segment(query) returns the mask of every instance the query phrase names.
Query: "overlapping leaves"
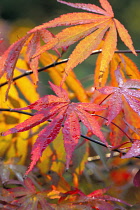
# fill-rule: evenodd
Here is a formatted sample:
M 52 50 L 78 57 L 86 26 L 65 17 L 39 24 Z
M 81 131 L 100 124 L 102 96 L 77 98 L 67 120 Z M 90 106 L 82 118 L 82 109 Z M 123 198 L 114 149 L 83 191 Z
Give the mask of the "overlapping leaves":
M 18 110 L 22 110 L 33 109 L 37 110 L 34 116 L 31 117 L 23 122 L 12 128 L 2 134 L 4 136 L 13 133 L 25 131 L 30 129 L 39 124 L 51 119 L 51 122 L 40 132 L 36 141 L 32 149 L 32 161 L 30 166 L 26 174 L 30 172 L 38 160 L 41 156 L 46 147 L 55 139 L 61 128 L 63 126 L 62 130 L 64 139 L 64 144 L 66 152 L 66 166 L 68 169 L 72 154 L 75 149 L 77 144 L 80 137 L 80 127 L 79 120 L 94 134 L 100 138 L 104 142 L 107 144 L 101 131 L 97 121 L 90 115 L 89 111 L 100 111 L 106 108 L 92 103 L 71 103 L 69 99 L 66 91 L 60 87 L 50 83 L 51 87 L 57 96 L 51 95 L 47 95 L 41 98 L 35 102 L 28 106 L 23 108 L 19 108 Z
M 140 99 L 139 101 L 140 95 L 140 91 L 136 89 L 140 89 L 140 80 L 134 79 L 126 80 L 128 81 L 124 82 L 121 74 L 118 66 L 118 68 L 116 71 L 116 78 L 118 82 L 118 87 L 105 86 L 105 87 L 98 89 L 99 92 L 110 95 L 109 98 L 108 102 L 109 106 L 108 114 L 107 119 L 108 117 L 108 124 L 117 116 L 124 107 L 123 108 L 123 104 L 124 98 L 132 109 L 139 115 L 140 115 Z
M 9 88 L 12 81 L 15 67 L 20 54 L 23 47 L 26 46 L 26 48 L 25 59 L 31 69 L 33 70 L 35 78 L 34 81 L 35 83 L 38 82 L 38 74 L 37 70 L 38 66 L 38 62 L 39 56 L 38 56 L 34 59 L 32 59 L 32 56 L 36 53 L 37 53 L 40 48 L 40 42 L 41 38 L 46 44 L 50 39 L 52 39 L 53 36 L 48 30 L 44 29 L 43 30 L 37 31 L 34 33 L 32 33 L 28 34 L 21 38 L 16 42 L 11 45 L 4 53 L 0 58 L 0 77 L 1 77 L 5 74 L 6 74 L 6 78 L 9 82 Z
M 116 19 L 114 18 L 114 14 L 111 6 L 107 0 L 99 0 L 102 8 L 99 7 L 93 4 L 71 3 L 62 0 L 58 0 L 58 2 L 65 4 L 69 6 L 81 9 L 87 10 L 89 13 L 83 12 L 79 12 L 65 14 L 40 26 L 35 27 L 35 28 L 28 32 L 28 34 L 10 46 L 6 52 L 1 56 L 0 61 L 0 76 L 2 76 L 5 72 L 7 76 L 7 80 L 9 80 L 9 85 L 11 84 L 13 75 L 13 71 L 22 48 L 26 43 L 27 49 L 25 57 L 26 61 L 28 62 L 30 67 L 33 71 L 35 76 L 35 83 L 38 79 L 37 71 L 39 55 L 46 50 L 53 49 L 57 51 L 58 48 L 67 49 L 67 47 L 78 41 L 83 38 L 84 38 L 76 47 L 72 53 L 69 58 L 70 58 L 66 66 L 65 71 L 62 82 L 64 82 L 69 72 L 76 66 L 80 63 L 84 61 L 99 45 L 104 38 L 104 42 L 101 46 L 102 52 L 102 56 L 100 68 L 100 72 L 104 72 L 108 64 L 111 60 L 117 44 L 117 32 L 122 40 L 129 49 L 136 55 L 132 42 L 131 38 L 124 26 Z M 63 30 L 54 37 L 46 28 L 54 27 L 59 26 L 63 26 L 67 26 L 76 25 L 69 28 Z M 47 44 L 42 47 L 40 45 L 40 38 Z
M 130 50 L 136 55 L 132 42 L 131 38 L 124 26 L 116 19 L 114 18 L 114 14 L 111 6 L 107 0 L 99 0 L 102 8 L 99 7 L 92 4 L 72 3 L 60 0 L 57 1 L 64 4 L 69 6 L 77 8 L 86 10 L 93 13 L 89 13 L 82 12 L 76 13 L 70 13 L 62 15 L 59 17 L 40 26 L 35 27 L 31 32 L 34 32 L 41 29 L 65 25 L 66 26 L 77 25 L 72 27 L 65 29 L 58 33 L 55 38 L 45 45 L 33 56 L 37 56 L 46 50 L 50 49 L 54 45 L 55 48 L 67 47 L 79 40 L 84 38 L 76 47 L 72 53 L 69 58 L 70 58 L 65 69 L 65 74 L 63 78 L 63 82 L 70 71 L 76 66 L 87 58 L 92 52 L 94 50 L 98 47 L 104 37 L 105 42 L 101 45 L 102 51 L 102 57 L 101 61 L 100 72 L 104 72 L 108 64 L 111 60 L 117 44 L 117 31 L 121 39 Z M 94 13 L 98 14 L 92 14 Z

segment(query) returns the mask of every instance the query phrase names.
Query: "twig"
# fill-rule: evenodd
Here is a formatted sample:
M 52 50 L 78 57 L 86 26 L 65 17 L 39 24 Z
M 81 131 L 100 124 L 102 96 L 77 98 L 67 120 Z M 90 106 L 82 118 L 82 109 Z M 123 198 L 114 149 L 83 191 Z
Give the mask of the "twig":
M 69 58 L 65 59 L 64 59 L 60 61 L 56 62 L 53 63 L 44 67 L 38 69 L 38 70 L 36 71 L 41 72 L 45 70 L 56 66 L 64 63 L 68 62 Z M 33 73 L 33 71 L 31 70 L 27 70 L 29 71 L 24 71 L 26 72 L 18 76 L 13 78 L 13 81 L 15 81 L 25 76 L 27 76 Z M 117 50 L 113 53 L 132 53 L 132 51 L 128 50 Z M 93 55 L 98 54 L 102 52 L 102 50 L 96 50 L 92 52 L 91 55 Z M 1 87 L 8 84 L 8 81 L 5 82 L 0 84 L 0 88 Z M 136 50 L 136 53 L 140 53 L 140 50 Z
M 96 139 L 91 138 L 82 134 L 81 133 L 81 137 L 86 139 L 97 144 L 106 148 L 108 148 L 106 144 L 102 142 L 101 142 Z M 16 112 L 22 114 L 33 116 L 35 115 L 32 113 L 27 112 L 23 111 L 10 109 L 0 108 L 0 112 L 1 111 Z M 121 151 L 122 150 L 116 149 L 111 150 L 119 153 L 123 155 L 127 154 L 126 153 Z M 99 115 L 95 115 L 101 117 L 105 119 L 107 119 Z M 118 127 L 115 123 L 112 123 L 116 125 L 114 126 L 116 126 L 120 129 L 119 125 Z M 134 157 L 140 159 L 140 156 L 139 156 Z M 50 122 L 52 121 L 50 120 L 46 120 Z M 125 133 L 122 129 L 120 130 Z M 111 146 L 110 147 L 111 149 Z

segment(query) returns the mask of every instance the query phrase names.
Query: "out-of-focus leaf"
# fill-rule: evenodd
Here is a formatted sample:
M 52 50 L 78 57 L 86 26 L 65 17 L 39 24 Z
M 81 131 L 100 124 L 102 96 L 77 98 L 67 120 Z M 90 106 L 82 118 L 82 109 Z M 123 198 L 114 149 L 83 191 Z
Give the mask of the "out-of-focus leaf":
M 134 185 L 137 187 L 139 187 L 140 185 L 140 170 L 138 170 L 138 171 L 135 175 L 133 181 Z

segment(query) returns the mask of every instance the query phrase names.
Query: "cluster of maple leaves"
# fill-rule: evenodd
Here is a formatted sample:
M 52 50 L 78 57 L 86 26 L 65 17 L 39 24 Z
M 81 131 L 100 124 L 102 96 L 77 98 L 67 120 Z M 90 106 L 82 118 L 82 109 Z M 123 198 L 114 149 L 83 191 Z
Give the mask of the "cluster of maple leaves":
M 51 49 L 55 51 L 60 58 L 61 54 L 60 49 L 64 52 L 71 45 L 80 40 L 81 40 L 70 55 L 64 71 L 60 87 L 50 82 L 49 83 L 52 89 L 56 95 L 47 95 L 32 103 L 26 107 L 14 109 L 13 111 L 24 110 L 36 110 L 35 114 L 28 119 L 12 128 L 2 133 L 3 136 L 13 133 L 22 132 L 30 129 L 46 121 L 50 122 L 41 130 L 32 148 L 31 156 L 31 164 L 26 172 L 26 176 L 32 170 L 46 148 L 56 137 L 62 128 L 65 149 L 66 153 L 66 169 L 68 169 L 74 151 L 78 144 L 81 133 L 80 128 L 82 122 L 88 131 L 97 136 L 108 148 L 112 149 L 121 147 L 121 140 L 113 140 L 114 134 L 110 141 L 110 146 L 101 130 L 101 126 L 106 123 L 111 129 L 112 123 L 119 121 L 121 116 L 124 123 L 123 126 L 124 130 L 133 130 L 138 135 L 135 127 L 136 123 L 128 113 L 130 110 L 138 115 L 136 121 L 139 122 L 140 110 L 140 77 L 138 72 L 138 78 L 130 79 L 126 79 L 126 75 L 122 70 L 121 63 L 117 63 L 117 68 L 112 72 L 116 81 L 115 86 L 109 86 L 99 87 L 100 84 L 106 83 L 107 79 L 106 70 L 111 62 L 115 57 L 114 53 L 117 46 L 117 32 L 121 39 L 134 55 L 137 55 L 133 46 L 131 38 L 124 26 L 118 20 L 114 18 L 114 14 L 111 6 L 107 0 L 99 0 L 102 8 L 92 4 L 73 3 L 57 0 L 57 1 L 66 5 L 88 11 L 89 12 L 76 12 L 62 15 L 55 19 L 36 27 L 29 31 L 26 35 L 10 46 L 0 58 L 0 78 L 5 74 L 9 84 L 6 94 L 6 99 L 12 82 L 14 71 L 17 61 L 22 50 L 26 61 L 34 74 L 34 82 L 38 83 L 38 68 L 40 55 L 46 51 Z M 95 91 L 101 100 L 95 97 L 95 100 L 90 102 L 71 102 L 66 90 L 62 88 L 65 81 L 70 72 L 79 64 L 91 55 L 93 51 L 101 48 L 99 67 L 95 69 L 95 74 L 98 75 L 98 85 Z M 122 158 L 130 158 L 140 155 L 140 148 L 139 139 L 130 137 L 119 128 L 119 135 L 128 137 L 132 144 L 129 150 Z M 68 195 L 79 194 L 80 198 L 76 201 L 80 203 L 83 198 L 85 203 L 91 203 L 91 197 L 97 197 L 91 194 L 86 197 L 79 189 L 74 191 L 68 192 L 59 200 L 63 200 Z M 54 35 L 47 29 L 59 26 L 71 26 Z M 102 200 L 120 201 L 114 198 L 102 196 L 103 190 L 100 198 L 101 202 L 96 205 L 97 209 L 102 209 Z M 98 112 L 105 119 L 102 124 L 98 123 L 97 116 Z M 41 39 L 45 44 L 41 47 Z M 104 75 L 106 75 L 106 79 L 103 81 Z M 25 180 L 25 186 L 29 181 Z M 30 189 L 34 192 L 34 186 Z M 115 209 L 109 206 L 108 209 Z M 138 177 L 135 181 L 137 184 Z M 122 63 L 126 61 L 124 58 Z M 12 189 L 16 193 L 17 190 Z M 105 205 L 111 205 L 106 203 Z

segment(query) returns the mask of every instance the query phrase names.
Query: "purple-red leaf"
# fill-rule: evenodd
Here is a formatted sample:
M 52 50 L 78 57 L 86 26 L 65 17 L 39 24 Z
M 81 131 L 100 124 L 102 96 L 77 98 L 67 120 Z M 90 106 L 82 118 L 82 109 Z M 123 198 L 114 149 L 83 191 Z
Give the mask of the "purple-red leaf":
M 4 136 L 13 133 L 25 131 L 30 129 L 39 124 L 43 122 L 51 119 L 50 124 L 45 127 L 39 134 L 37 139 L 32 149 L 32 158 L 31 156 L 32 161 L 29 168 L 26 173 L 27 175 L 31 171 L 41 156 L 46 147 L 54 140 L 62 127 L 63 127 L 64 144 L 66 152 L 66 162 L 67 160 L 66 166 L 68 169 L 71 158 L 73 152 L 78 142 L 80 135 L 80 128 L 79 117 L 87 128 L 91 131 L 107 144 L 100 130 L 98 123 L 91 114 L 88 113 L 88 111 L 100 111 L 106 108 L 92 103 L 71 103 L 69 99 L 66 91 L 61 87 L 55 85 L 50 82 L 49 83 L 51 87 L 57 96 L 49 95 L 41 98 L 35 102 L 26 107 L 17 109 L 14 110 L 20 110 L 33 109 L 38 110 L 33 116 L 21 123 L 10 129 L 2 134 Z
M 140 80 L 132 80 L 132 84 L 130 79 L 128 82 L 124 82 L 118 67 L 115 73 L 116 73 L 116 78 L 118 82 L 119 87 L 110 87 L 108 86 L 98 89 L 98 91 L 104 94 L 112 94 L 109 96 L 108 103 L 109 108 L 108 113 L 108 124 L 117 116 L 122 109 L 124 109 L 123 100 L 125 99 L 129 105 L 134 111 L 140 115 L 140 91 L 131 89 L 132 88 L 139 88 Z
M 64 138 L 64 144 L 66 152 L 66 168 L 67 170 L 69 168 L 69 164 L 71 159 L 71 157 L 75 148 L 78 143 L 78 141 L 80 137 L 80 126 L 79 121 L 77 117 L 75 112 L 70 109 L 70 111 L 68 108 L 67 113 L 67 117 L 64 124 L 64 128 L 62 130 Z
M 140 187 L 140 170 L 138 170 L 138 171 L 135 175 L 133 181 L 133 182 L 136 187 Z
M 62 110 L 53 121 L 40 132 L 37 139 L 36 140 L 35 144 L 33 146 L 31 154 L 32 154 L 31 161 L 32 159 L 32 161 L 26 173 L 27 174 L 32 170 L 36 163 L 39 159 L 41 157 L 42 153 L 51 142 L 55 139 L 61 128 L 65 110 Z

